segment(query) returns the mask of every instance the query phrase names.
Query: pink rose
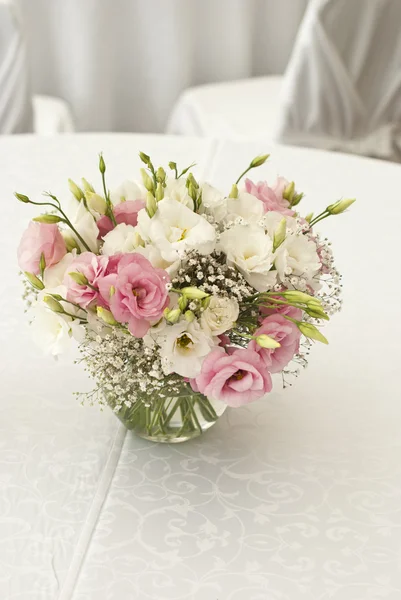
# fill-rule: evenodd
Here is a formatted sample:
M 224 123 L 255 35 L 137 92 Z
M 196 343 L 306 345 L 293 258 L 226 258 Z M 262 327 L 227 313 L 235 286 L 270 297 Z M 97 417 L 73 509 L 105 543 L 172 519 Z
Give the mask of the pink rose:
M 122 255 L 106 256 L 99 256 L 89 252 L 84 252 L 78 256 L 70 265 L 67 273 L 64 279 L 64 283 L 67 288 L 67 299 L 85 308 L 95 301 L 102 306 L 108 306 L 100 295 L 98 287 L 100 280 L 111 273 L 115 273 L 120 259 Z M 88 285 L 78 283 L 68 274 L 73 272 L 78 273 L 83 275 L 88 281 Z
M 201 393 L 211 398 L 218 399 L 233 407 L 238 407 L 251 402 L 271 391 L 272 387 L 271 377 L 258 354 L 250 349 L 237 349 L 230 354 L 226 354 L 222 348 L 216 348 L 204 360 L 200 374 L 195 378 L 195 384 Z
M 105 302 L 109 303 L 110 309 L 115 319 L 121 323 L 128 323 L 129 331 L 136 337 L 143 337 L 149 329 L 151 322 L 156 321 L 161 318 L 163 311 L 169 304 L 169 299 L 166 285 L 169 281 L 169 275 L 162 269 L 154 268 L 145 257 L 137 253 L 123 254 L 118 264 L 116 273 L 110 274 L 99 281 L 99 288 L 101 295 Z M 114 286 L 114 293 L 110 296 L 110 287 Z
M 22 237 L 17 251 L 19 268 L 24 271 L 32 273 L 36 275 L 40 273 L 40 263 L 41 255 L 44 254 L 45 266 L 49 267 L 59 262 L 67 252 L 64 240 L 56 224 L 48 224 L 31 221 L 28 227 Z
M 145 207 L 145 202 L 141 200 L 129 200 L 119 204 L 113 208 L 113 211 L 117 224 L 125 223 L 136 227 L 138 218 L 138 212 Z M 114 227 L 111 220 L 108 216 L 104 215 L 96 222 L 99 232 L 99 237 L 103 237 L 113 229 Z
M 270 188 L 267 182 L 259 182 L 256 184 L 247 178 L 245 181 L 245 185 L 246 191 L 256 197 L 264 203 L 265 212 L 272 211 L 278 212 L 285 215 L 293 216 L 296 213 L 290 209 L 290 203 L 283 198 L 283 192 L 288 183 L 288 181 L 283 178 L 278 178 L 274 186 Z
M 273 349 L 261 348 L 254 339 L 249 343 L 248 348 L 259 354 L 267 368 L 272 373 L 276 373 L 281 371 L 290 361 L 299 349 L 299 342 L 301 334 L 297 326 L 279 314 L 275 314 L 268 317 L 263 321 L 262 326 L 255 331 L 254 336 L 265 334 L 274 339 L 280 343 L 280 348 Z

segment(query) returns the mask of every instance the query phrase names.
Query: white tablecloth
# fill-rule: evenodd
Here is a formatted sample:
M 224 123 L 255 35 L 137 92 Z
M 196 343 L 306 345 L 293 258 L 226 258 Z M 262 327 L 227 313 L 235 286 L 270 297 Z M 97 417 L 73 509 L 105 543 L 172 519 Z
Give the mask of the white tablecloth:
M 399 247 L 401 166 L 343 155 L 288 148 L 265 148 L 256 143 L 217 143 L 206 140 L 127 135 L 83 136 L 42 139 L 31 137 L 0 138 L 2 228 L 1 232 L 0 343 L 1 362 L 0 433 L 0 599 L 30 600 L 399 600 L 401 593 L 401 398 L 399 381 L 400 347 L 400 287 Z M 80 406 L 71 392 L 89 387 L 85 374 L 66 357 L 56 362 L 42 356 L 32 341 L 23 314 L 15 250 L 31 210 L 12 199 L 14 189 L 36 197 L 44 188 L 62 196 L 67 177 L 97 180 L 97 152 L 104 150 L 111 185 L 137 172 L 139 149 L 151 154 L 156 162 L 174 160 L 183 165 L 196 159 L 199 173 L 226 189 L 256 153 L 272 150 L 272 158 L 256 175 L 272 177 L 278 171 L 296 180 L 298 189 L 306 191 L 305 210 L 316 210 L 344 195 L 359 198 L 349 213 L 320 224 L 332 240 L 338 265 L 344 276 L 345 309 L 326 328 L 331 345 L 312 349 L 310 365 L 291 389 L 276 389 L 269 397 L 241 410 L 229 410 L 205 437 L 179 446 L 155 445 L 128 434 L 110 412 Z

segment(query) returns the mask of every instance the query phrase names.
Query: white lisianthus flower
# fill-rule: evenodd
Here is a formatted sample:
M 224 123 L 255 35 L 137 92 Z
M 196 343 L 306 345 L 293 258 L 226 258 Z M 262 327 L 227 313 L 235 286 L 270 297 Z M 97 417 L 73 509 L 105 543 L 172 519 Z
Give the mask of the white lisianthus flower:
M 143 239 L 149 241 L 159 249 L 164 260 L 174 262 L 188 250 L 196 250 L 203 255 L 210 254 L 215 249 L 216 235 L 214 227 L 203 217 L 197 214 L 182 204 L 166 197 L 157 204 L 157 211 L 151 219 L 144 208 L 138 214 L 138 231 Z
M 212 335 L 217 336 L 232 328 L 238 317 L 239 313 L 239 307 L 237 299 L 219 296 L 212 296 L 208 307 L 202 312 L 201 319 L 201 325 L 204 331 Z
M 142 184 L 134 181 L 126 180 L 119 187 L 114 190 L 110 192 L 110 200 L 114 206 L 126 201 L 140 200 L 144 200 L 146 197 L 146 190 Z
M 227 260 L 228 264 L 238 269 L 249 283 L 258 291 L 266 291 L 272 288 L 276 282 L 276 272 L 272 270 L 274 257 L 273 252 L 273 242 L 269 236 L 262 227 L 254 225 L 249 226 L 245 225 L 237 225 L 225 231 L 221 234 L 219 247 L 227 256 Z
M 179 179 L 171 178 L 166 178 L 166 186 L 164 189 L 164 197 L 169 198 L 178 202 L 189 208 L 189 209 L 194 210 L 194 204 L 193 199 L 189 196 L 185 178 L 183 177 Z
M 193 378 L 197 376 L 200 372 L 203 360 L 210 351 L 219 341 L 217 338 L 213 338 L 202 329 L 197 321 L 190 323 L 184 320 L 171 326 L 166 326 L 158 337 L 157 342 L 160 346 L 160 352 L 163 370 L 165 374 L 174 372 L 184 377 Z
M 124 223 L 119 224 L 112 230 L 104 236 L 104 244 L 102 248 L 102 254 L 108 256 L 120 253 L 127 253 L 134 252 L 137 248 L 140 242 L 139 235 L 135 227 Z
M 219 190 L 207 183 L 201 184 L 202 200 L 200 209 L 201 213 L 212 216 L 216 222 L 221 222 L 227 215 L 227 198 L 225 198 Z
M 247 223 L 256 223 L 264 216 L 264 204 L 256 197 L 246 192 L 240 192 L 237 198 L 227 198 L 227 210 L 228 214 L 226 220 L 229 221 L 234 221 L 238 217 L 242 217 Z
M 136 252 L 141 254 L 147 258 L 153 267 L 158 268 L 164 269 L 168 273 L 171 278 L 175 276 L 179 268 L 181 263 L 179 259 L 177 259 L 173 262 L 167 261 L 163 258 L 159 249 L 154 246 L 149 244 L 144 246 L 137 246 Z
M 68 268 L 71 263 L 76 257 L 76 252 L 75 248 L 72 252 L 68 253 L 62 258 L 60 262 L 45 269 L 44 272 L 43 282 L 46 288 L 55 288 L 61 285 L 64 279 L 65 273 L 67 272 Z
M 321 266 L 315 243 L 302 234 L 297 235 L 292 234 L 287 236 L 283 243 L 277 250 L 274 263 L 281 280 L 284 281 L 285 276 L 294 275 L 303 277 L 309 282 L 319 270 Z
M 79 202 L 75 201 L 75 210 L 71 222 L 75 229 L 80 235 L 89 247 L 92 252 L 98 253 L 99 243 L 98 237 L 99 231 L 93 216 L 86 208 L 83 202 Z M 74 238 L 82 251 L 87 251 L 87 249 L 81 242 L 74 232 L 71 232 Z
M 80 343 L 84 342 L 85 334 L 85 328 L 81 325 L 79 320 L 62 314 L 53 312 L 39 303 L 31 309 L 30 313 L 33 317 L 32 326 L 33 337 L 36 342 L 43 350 L 47 354 L 58 356 L 69 349 L 72 337 Z

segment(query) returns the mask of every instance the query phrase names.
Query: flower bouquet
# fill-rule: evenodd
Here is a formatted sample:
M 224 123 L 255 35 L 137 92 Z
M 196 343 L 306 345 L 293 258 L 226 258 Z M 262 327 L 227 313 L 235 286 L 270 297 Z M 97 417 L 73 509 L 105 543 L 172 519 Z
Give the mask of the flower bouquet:
M 300 216 L 297 208 L 304 195 L 295 191 L 295 184 L 280 177 L 273 186 L 245 179 L 243 188 L 238 186 L 245 174 L 264 163 L 269 155 L 255 157 L 226 195 L 205 182 L 198 182 L 188 167 L 180 172 L 175 162 L 169 162 L 170 176 L 162 167 L 156 168 L 147 154 L 139 153 L 146 168 L 141 169 L 141 182 L 127 181 L 111 193 L 106 184 L 104 159 L 100 154 L 101 191 L 97 191 L 84 178 L 80 187 L 70 179 L 71 207 L 64 209 L 56 195 L 48 194 L 43 202 L 32 201 L 27 195 L 15 194 L 19 201 L 51 209 L 31 221 L 18 247 L 19 265 L 24 274 L 26 300 L 37 340 L 56 357 L 73 338 L 78 341 L 83 363 L 96 382 L 94 392 L 81 395 L 92 403 L 108 404 L 126 426 L 150 440 L 176 442 L 190 439 L 212 426 L 227 406 L 240 407 L 270 393 L 273 374 L 280 374 L 285 385 L 290 374 L 298 375 L 299 366 L 305 366 L 311 341 L 328 342 L 318 327 L 341 307 L 341 278 L 334 264 L 330 243 L 315 232 L 315 225 L 327 217 L 342 213 L 355 200 L 340 200 L 317 215 Z

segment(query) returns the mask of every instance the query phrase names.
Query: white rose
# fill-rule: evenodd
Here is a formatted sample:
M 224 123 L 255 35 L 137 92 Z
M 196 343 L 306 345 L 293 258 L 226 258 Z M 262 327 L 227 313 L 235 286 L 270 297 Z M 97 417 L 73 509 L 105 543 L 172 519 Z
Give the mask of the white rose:
M 292 234 L 287 236 L 283 243 L 276 252 L 275 266 L 281 280 L 284 281 L 285 276 L 291 275 L 302 276 L 308 281 L 312 280 L 314 276 L 319 270 L 321 266 L 317 252 L 315 243 L 302 234 Z
M 204 255 L 209 254 L 215 249 L 216 235 L 215 229 L 205 218 L 197 214 L 182 204 L 169 198 L 166 198 L 158 202 L 156 214 L 151 219 L 144 208 L 138 212 L 138 229 L 142 238 L 149 241 L 159 249 L 163 258 L 169 262 L 174 262 L 188 250 L 195 250 Z
M 68 253 L 56 264 L 49 267 L 45 269 L 44 274 L 43 282 L 46 288 L 54 288 L 61 285 L 63 282 L 66 271 L 67 272 L 68 268 L 71 263 L 76 257 L 76 250 L 71 251 L 73 252 Z
M 208 307 L 202 312 L 201 319 L 201 327 L 208 333 L 217 336 L 232 328 L 238 317 L 239 313 L 239 306 L 237 301 L 226 297 L 212 296 Z
M 154 268 L 159 268 L 163 269 L 168 273 L 171 278 L 175 276 L 181 264 L 179 259 L 172 262 L 171 261 L 167 261 L 163 258 L 159 249 L 149 244 L 145 246 L 138 246 L 136 252 L 141 254 L 147 258 Z
M 62 314 L 53 312 L 41 304 L 37 304 L 30 312 L 33 317 L 32 326 L 32 331 L 35 342 L 41 347 L 46 354 L 57 356 L 70 348 L 71 337 L 82 343 L 85 337 L 85 328 L 81 325 L 79 320 Z
M 237 268 L 244 276 L 247 281 L 258 291 L 267 291 L 276 283 L 276 272 L 271 270 L 273 263 L 273 244 L 271 239 L 265 232 L 263 228 L 255 225 L 237 225 L 227 230 L 221 234 L 219 247 L 227 256 L 227 260 L 228 264 Z
M 114 190 L 110 192 L 110 200 L 114 206 L 121 203 L 121 202 L 135 200 L 139 199 L 144 200 L 146 197 L 146 190 L 143 185 L 137 182 L 126 180 L 119 187 Z
M 200 326 L 196 321 L 189 323 L 185 320 L 171 326 L 166 326 L 156 341 L 160 346 L 160 353 L 162 360 L 163 372 L 167 374 L 174 372 L 184 377 L 193 378 L 197 376 L 200 372 L 203 360 L 210 351 L 218 342 L 217 338 L 214 339 L 203 331 Z
M 220 222 L 227 216 L 227 199 L 222 195 L 220 191 L 207 183 L 203 183 L 201 186 L 202 194 L 202 203 L 200 209 L 201 212 L 212 216 L 216 222 Z
M 226 220 L 229 221 L 235 221 L 236 217 L 241 217 L 249 223 L 256 223 L 264 216 L 264 207 L 263 202 L 258 199 L 254 196 L 245 192 L 240 192 L 237 198 L 227 198 L 227 210 L 228 214 Z
M 134 226 L 122 223 L 119 224 L 111 231 L 104 236 L 104 244 L 102 248 L 102 254 L 108 256 L 116 254 L 121 252 L 124 253 L 134 252 L 137 248 L 139 243 L 139 235 Z
M 75 200 L 75 210 L 71 220 L 73 226 L 86 243 L 92 252 L 98 253 L 99 243 L 98 239 L 99 231 L 93 216 L 85 207 L 83 202 L 77 203 Z M 71 233 L 82 251 L 86 251 L 87 249 L 78 238 L 73 231 Z
M 166 186 L 164 190 L 164 197 L 169 198 L 178 202 L 182 204 L 192 210 L 194 209 L 194 204 L 192 198 L 189 196 L 185 178 L 183 177 L 179 179 L 167 178 L 166 182 Z

